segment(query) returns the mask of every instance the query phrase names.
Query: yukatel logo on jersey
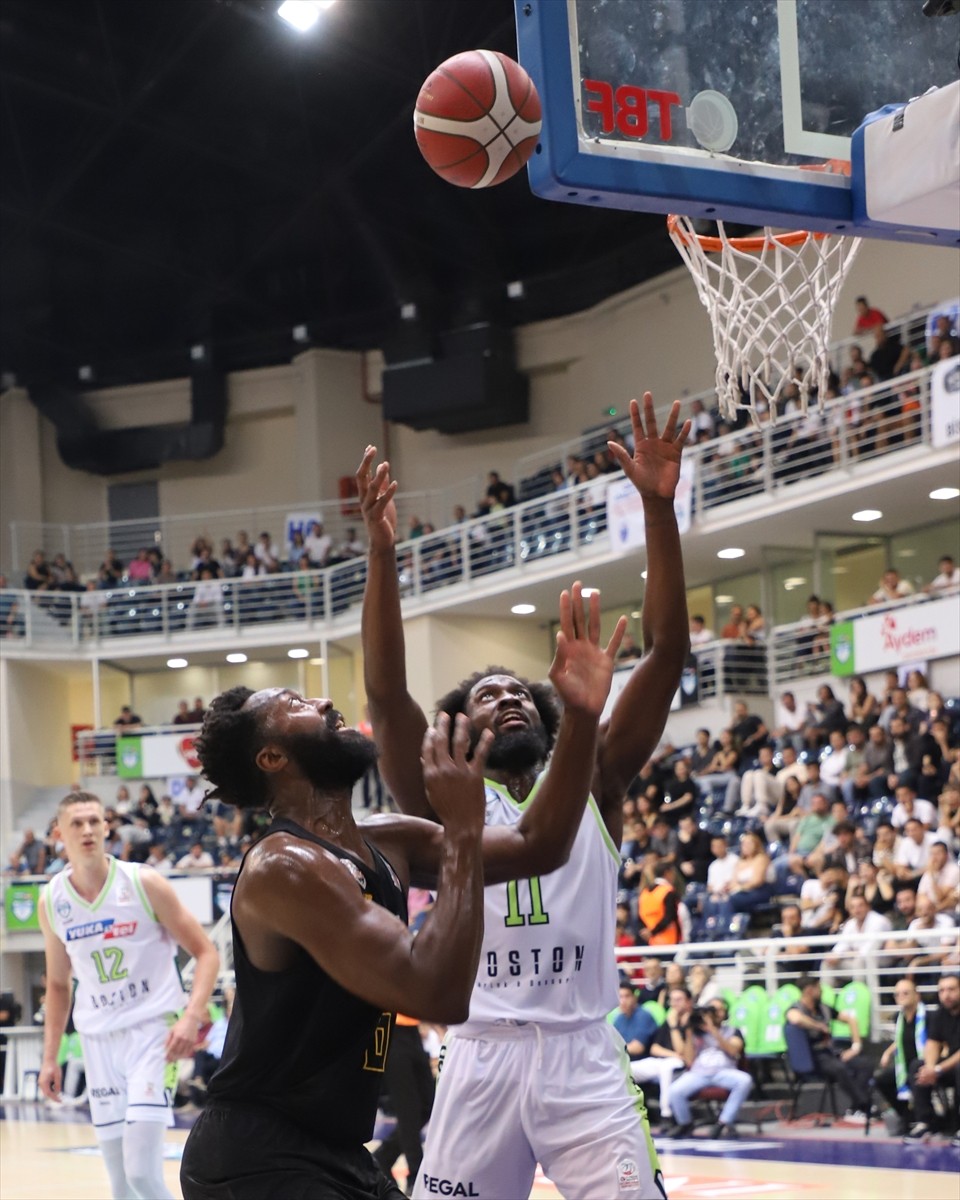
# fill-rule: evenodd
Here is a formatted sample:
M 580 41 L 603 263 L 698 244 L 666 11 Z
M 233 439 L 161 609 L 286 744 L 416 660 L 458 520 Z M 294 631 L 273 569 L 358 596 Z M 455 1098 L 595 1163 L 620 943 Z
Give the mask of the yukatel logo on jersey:
M 123 922 L 117 922 L 112 918 L 94 921 L 66 928 L 66 941 L 73 941 L 96 936 L 103 936 L 106 940 L 110 940 L 132 936 L 137 927 L 137 921 Z

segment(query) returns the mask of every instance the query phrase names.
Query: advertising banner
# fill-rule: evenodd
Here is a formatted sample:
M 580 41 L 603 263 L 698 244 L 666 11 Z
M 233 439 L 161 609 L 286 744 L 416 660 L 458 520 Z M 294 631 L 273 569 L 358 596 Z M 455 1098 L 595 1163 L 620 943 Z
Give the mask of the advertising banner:
M 831 627 L 831 670 L 838 676 L 848 676 L 925 660 L 954 656 L 960 653 L 960 622 L 957 617 L 957 600 L 954 596 L 884 612 L 850 621 L 839 622 Z
M 642 500 L 631 482 L 625 478 L 610 484 L 606 491 L 608 528 L 613 547 L 623 553 L 645 545 L 645 533 Z M 691 526 L 693 493 L 695 470 L 692 458 L 681 461 L 680 479 L 677 489 L 674 506 L 680 534 L 687 532 Z
M 931 384 L 931 430 L 933 447 L 938 448 L 960 441 L 960 356 L 937 363 L 932 373 Z
M 27 931 L 36 931 L 40 929 L 38 915 L 39 894 L 41 885 L 35 882 L 11 882 L 6 887 L 4 901 L 6 929 L 8 932 Z
M 201 766 L 195 752 L 196 735 L 192 734 L 158 734 L 154 735 L 117 738 L 117 773 L 120 778 L 135 779 L 197 774 Z

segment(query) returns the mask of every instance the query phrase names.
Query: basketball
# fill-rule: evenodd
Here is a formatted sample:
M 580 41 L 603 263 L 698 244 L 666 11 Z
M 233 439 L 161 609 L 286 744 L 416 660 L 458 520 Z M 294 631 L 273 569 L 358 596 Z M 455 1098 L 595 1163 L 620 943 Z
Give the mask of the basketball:
M 519 171 L 533 153 L 541 128 L 541 103 L 531 78 L 519 64 L 499 52 L 476 50 L 456 54 L 438 66 L 424 82 L 417 99 L 414 117 L 415 134 L 422 156 L 436 173 L 457 187 L 482 188 L 501 183 Z

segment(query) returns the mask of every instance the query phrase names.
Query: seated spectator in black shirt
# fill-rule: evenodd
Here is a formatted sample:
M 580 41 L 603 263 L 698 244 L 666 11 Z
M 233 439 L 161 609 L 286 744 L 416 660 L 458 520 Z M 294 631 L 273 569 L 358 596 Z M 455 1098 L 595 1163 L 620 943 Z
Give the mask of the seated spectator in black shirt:
M 143 722 L 141 717 L 133 712 L 130 706 L 124 705 L 121 709 L 120 713 L 113 723 L 115 728 L 123 729 L 128 728 L 137 728 L 141 726 Z
M 817 690 L 817 701 L 807 703 L 807 722 L 804 729 L 804 736 L 808 746 L 815 748 L 825 745 L 831 732 L 836 729 L 846 733 L 847 719 L 842 702 L 838 700 L 830 686 L 823 683 Z
M 708 868 L 714 857 L 711 848 L 711 837 L 707 830 L 700 828 L 693 813 L 688 812 L 680 817 L 677 838 L 676 860 L 681 884 L 693 882 L 706 884 Z
M 821 986 L 819 980 L 803 975 L 798 981 L 801 994 L 800 999 L 788 1010 L 786 1018 L 789 1023 L 800 1026 L 807 1035 L 815 1068 L 823 1077 L 840 1085 L 850 1098 L 852 1109 L 847 1116 L 865 1121 L 870 1104 L 868 1081 L 872 1073 L 871 1063 L 861 1054 L 862 1045 L 860 1032 L 854 1013 L 843 1013 L 821 1003 Z M 836 1050 L 831 1031 L 832 1022 L 838 1019 L 850 1026 L 852 1045 L 840 1053 Z
M 172 721 L 172 725 L 185 725 L 193 723 L 193 719 L 187 700 L 180 700 L 178 703 L 177 712 Z
M 948 1084 L 953 1088 L 953 1120 L 960 1114 L 960 975 L 948 974 L 941 977 L 938 984 L 938 998 L 939 1006 L 926 1022 L 926 1039 L 922 1059 L 911 1072 L 915 1122 L 906 1138 L 912 1141 L 926 1141 L 936 1121 L 932 1098 L 934 1089 L 939 1085 Z M 959 1135 L 955 1134 L 953 1141 L 957 1144 Z
M 874 330 L 875 347 L 868 360 L 869 369 L 879 381 L 888 381 L 896 375 L 909 357 L 909 347 L 905 349 L 896 334 L 889 334 L 883 325 L 877 325 Z
M 696 730 L 694 746 L 689 757 L 690 770 L 695 776 L 707 771 L 719 748 L 719 743 L 711 740 L 710 731 L 704 728 Z
M 700 797 L 700 788 L 692 777 L 687 759 L 679 758 L 674 765 L 673 772 L 663 781 L 667 798 L 660 808 L 660 813 L 672 826 L 676 826 L 682 817 L 694 811 Z
M 738 742 L 743 758 L 748 760 L 754 758 L 761 746 L 766 745 L 769 734 L 767 727 L 759 715 L 750 713 L 745 702 L 739 701 L 734 704 L 733 719 L 731 729 L 734 739 Z
M 894 987 L 894 999 L 899 1010 L 895 1028 L 894 1040 L 887 1046 L 880 1058 L 875 1078 L 877 1088 L 897 1114 L 900 1126 L 898 1133 L 904 1133 L 911 1106 L 912 1092 L 910 1085 L 910 1071 L 919 1068 L 926 1039 L 927 1011 L 912 980 L 900 979 Z M 918 1054 L 917 1037 L 921 1039 L 921 1048 Z
M 54 582 L 50 567 L 46 561 L 44 551 L 38 549 L 33 555 L 24 577 L 23 585 L 27 590 L 36 591 L 44 591 L 53 589 Z

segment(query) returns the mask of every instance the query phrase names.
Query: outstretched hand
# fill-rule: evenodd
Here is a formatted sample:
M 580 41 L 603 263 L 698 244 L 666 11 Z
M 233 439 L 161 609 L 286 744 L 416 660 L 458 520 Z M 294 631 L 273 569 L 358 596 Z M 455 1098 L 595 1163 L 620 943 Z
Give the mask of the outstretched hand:
M 557 633 L 555 656 L 549 672 L 550 679 L 565 707 L 582 711 L 599 717 L 610 690 L 616 656 L 626 629 L 626 618 L 621 616 L 606 649 L 599 645 L 600 621 L 600 594 L 596 590 L 590 595 L 587 608 L 584 603 L 581 583 L 577 580 L 570 591 L 564 590 L 560 598 L 560 627 Z
M 691 423 L 688 418 L 677 433 L 680 407 L 680 401 L 673 401 L 662 435 L 658 433 L 652 393 L 646 391 L 643 396 L 643 420 L 641 421 L 640 406 L 636 398 L 630 401 L 630 412 L 635 449 L 632 455 L 617 442 L 607 442 L 608 449 L 643 498 L 673 499 L 679 479 L 679 467 L 683 448 L 689 435 Z
M 371 473 L 372 466 L 377 454 L 376 446 L 368 445 L 355 475 L 362 514 L 367 533 L 370 550 L 388 550 L 394 547 L 396 540 L 397 514 L 394 499 L 398 483 L 389 479 L 389 462 L 383 462 Z
M 422 742 L 421 759 L 424 785 L 429 803 L 446 829 L 457 828 L 478 834 L 482 832 L 485 816 L 484 774 L 488 753 L 493 741 L 492 731 L 484 730 L 470 755 L 470 723 L 465 714 L 458 713 L 451 742 L 449 714 L 440 713 L 435 726 L 427 729 Z

